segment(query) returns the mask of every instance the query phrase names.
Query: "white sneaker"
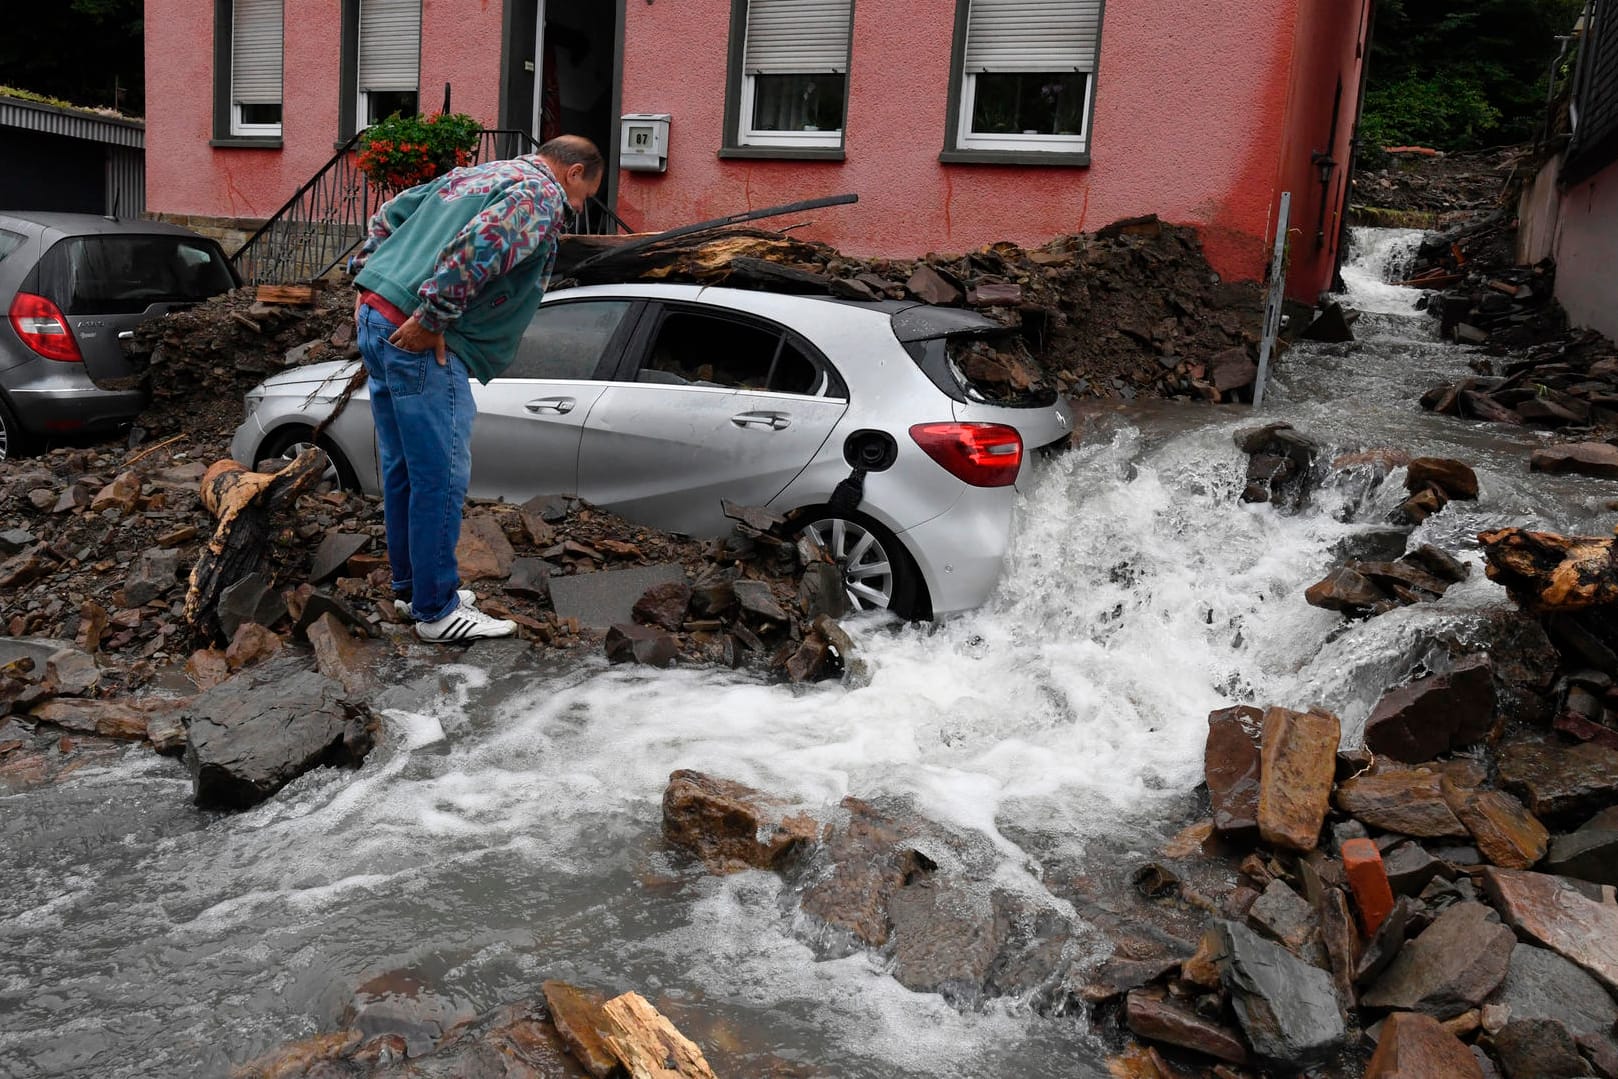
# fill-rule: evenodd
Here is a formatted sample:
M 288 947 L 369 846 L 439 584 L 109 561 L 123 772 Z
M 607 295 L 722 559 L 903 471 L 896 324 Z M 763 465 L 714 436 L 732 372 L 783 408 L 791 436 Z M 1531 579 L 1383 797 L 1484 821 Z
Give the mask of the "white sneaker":
M 460 642 L 476 639 L 506 637 L 515 634 L 517 624 L 513 621 L 493 618 L 470 604 L 463 602 L 446 616 L 431 622 L 416 621 L 415 632 L 420 639 L 431 642 Z
M 474 592 L 469 589 L 461 589 L 456 592 L 461 604 L 465 606 L 475 606 L 477 598 Z M 394 604 L 395 609 L 402 617 L 411 618 L 410 601 L 395 599 Z

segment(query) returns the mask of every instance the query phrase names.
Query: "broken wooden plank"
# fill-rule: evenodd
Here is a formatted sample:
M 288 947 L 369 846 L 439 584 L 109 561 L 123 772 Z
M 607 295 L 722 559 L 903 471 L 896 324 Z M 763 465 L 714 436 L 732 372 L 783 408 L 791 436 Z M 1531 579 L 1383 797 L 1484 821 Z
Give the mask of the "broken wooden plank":
M 698 1047 L 679 1033 L 672 1023 L 637 993 L 628 992 L 607 1002 L 602 1009 L 618 1030 L 607 1035 L 606 1039 L 631 1079 L 718 1079 Z
M 256 287 L 255 300 L 260 303 L 287 306 L 312 306 L 316 301 L 317 285 L 311 284 L 261 284 Z

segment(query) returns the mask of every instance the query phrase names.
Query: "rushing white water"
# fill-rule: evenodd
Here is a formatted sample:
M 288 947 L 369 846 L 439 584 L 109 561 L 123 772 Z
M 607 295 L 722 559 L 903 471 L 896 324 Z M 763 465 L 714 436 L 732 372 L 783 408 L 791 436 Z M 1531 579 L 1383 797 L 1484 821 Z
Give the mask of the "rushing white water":
M 1104 1053 L 1079 1016 L 1040 1018 L 1013 1000 L 962 1014 L 937 996 L 904 991 L 869 954 L 821 961 L 799 935 L 780 879 L 760 872 L 708 878 L 661 848 L 659 802 L 670 771 L 689 767 L 764 788 L 824 815 L 845 795 L 907 797 L 923 814 L 977 836 L 1001 864 L 995 882 L 1061 906 L 1040 881 L 1046 865 L 1146 855 L 1193 807 L 1209 710 L 1237 702 L 1334 709 L 1352 734 L 1384 687 L 1406 678 L 1439 628 L 1463 638 L 1502 597 L 1481 575 L 1473 536 L 1508 522 L 1574 528 L 1599 518 L 1611 485 L 1528 476 L 1522 462 L 1536 435 L 1423 414 L 1414 402 L 1426 385 L 1465 374 L 1469 353 L 1437 342 L 1411 291 L 1384 284 L 1384 267 L 1419 234 L 1361 233 L 1345 277 L 1361 317 L 1356 345 L 1299 347 L 1280 357 L 1264 411 L 1159 404 L 1094 418 L 1082 448 L 1049 464 L 1023 497 L 1004 582 L 987 608 L 933 628 L 851 623 L 866 675 L 856 682 L 792 688 L 715 670 L 650 671 L 568 661 L 542 676 L 487 678 L 474 659 L 390 695 L 385 742 L 358 773 L 313 772 L 256 810 L 229 817 L 194 813 L 179 768 L 139 750 L 45 790 L 0 797 L 0 1074 L 211 1075 L 284 1042 L 338 1026 L 357 985 L 382 972 L 406 968 L 466 1015 L 533 992 L 546 976 L 646 993 L 735 1074 L 761 1073 L 771 1056 L 835 1077 L 1103 1075 Z M 1341 475 L 1301 514 L 1239 502 L 1246 462 L 1231 438 L 1241 426 L 1286 419 L 1331 451 L 1379 446 L 1462 457 L 1479 470 L 1483 497 L 1435 515 L 1411 537 L 1461 554 L 1476 572 L 1439 601 L 1354 624 L 1304 603 L 1303 592 L 1334 563 L 1336 543 L 1378 525 L 1402 498 L 1402 470 L 1375 487 L 1362 473 Z M 1099 937 L 1083 938 L 1089 962 L 1104 956 Z

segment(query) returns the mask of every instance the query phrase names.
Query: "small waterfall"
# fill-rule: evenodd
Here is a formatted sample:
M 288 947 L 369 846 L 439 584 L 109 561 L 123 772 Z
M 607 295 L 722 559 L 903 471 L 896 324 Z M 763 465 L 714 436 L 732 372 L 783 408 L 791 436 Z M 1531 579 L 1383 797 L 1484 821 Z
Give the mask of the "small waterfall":
M 1410 314 L 1422 293 L 1418 290 L 1404 287 L 1397 283 L 1406 280 L 1425 234 L 1422 230 L 1356 227 L 1351 230 L 1349 256 L 1341 272 L 1353 305 L 1363 311 L 1392 314 Z

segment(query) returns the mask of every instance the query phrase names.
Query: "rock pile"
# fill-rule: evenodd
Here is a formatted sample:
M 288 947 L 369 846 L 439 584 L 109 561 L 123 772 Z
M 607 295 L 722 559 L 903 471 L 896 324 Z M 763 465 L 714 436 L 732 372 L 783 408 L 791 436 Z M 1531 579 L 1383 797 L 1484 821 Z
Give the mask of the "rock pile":
M 1051 385 L 1073 396 L 1113 399 L 1188 397 L 1218 401 L 1239 400 L 1254 380 L 1262 299 L 1256 284 L 1221 282 L 1205 260 L 1196 231 L 1150 217 L 1121 221 L 1091 234 L 1063 236 L 1035 250 L 1001 242 L 961 256 L 928 255 L 916 260 L 855 259 L 828 247 L 756 230 L 736 230 L 644 249 L 620 260 L 592 247 L 572 255 L 599 254 L 601 260 L 577 273 L 580 284 L 601 283 L 637 278 L 836 295 L 856 299 L 914 299 L 939 305 L 975 308 L 1023 332 L 1038 364 L 1031 370 L 1001 357 L 987 357 L 974 374 L 979 381 L 1027 390 L 1027 383 Z M 569 254 L 564 250 L 558 273 L 568 273 Z

